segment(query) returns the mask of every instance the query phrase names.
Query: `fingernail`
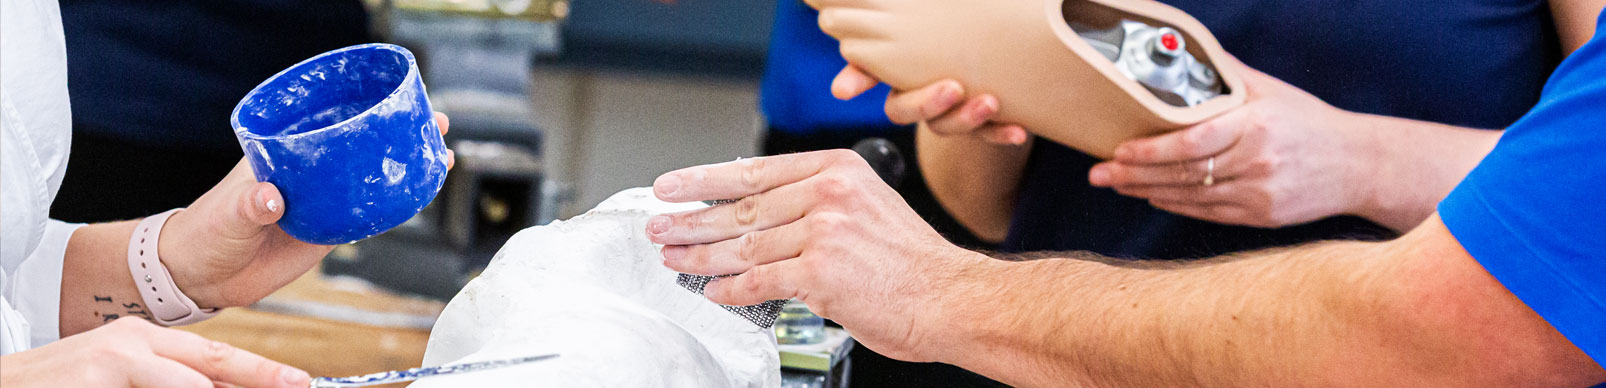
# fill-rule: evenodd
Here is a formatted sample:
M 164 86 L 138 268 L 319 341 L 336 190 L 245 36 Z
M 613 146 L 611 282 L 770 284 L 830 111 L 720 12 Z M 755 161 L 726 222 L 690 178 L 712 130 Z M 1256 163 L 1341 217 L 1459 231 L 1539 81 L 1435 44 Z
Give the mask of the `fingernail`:
M 727 278 L 715 278 L 704 285 L 703 292 L 703 296 L 711 301 L 714 301 L 714 303 L 723 305 L 725 304 L 712 300 L 719 295 L 720 295 L 718 289 L 720 288 Z
M 285 387 L 303 388 L 310 385 L 310 376 L 307 372 L 291 367 L 285 367 L 281 369 L 280 378 Z
M 852 98 L 847 95 L 850 93 L 850 88 L 847 84 L 838 82 L 833 82 L 831 88 L 831 93 L 833 97 L 839 100 L 846 101 Z
M 659 197 L 663 198 L 674 194 L 679 190 L 681 183 L 679 177 L 668 174 L 660 177 L 654 187 Z
M 974 109 L 973 114 L 975 118 L 981 121 L 985 121 L 991 118 L 992 115 L 996 113 L 997 108 L 996 103 L 990 100 L 984 100 Z
M 1028 136 L 1023 129 L 1017 131 L 1013 131 L 1011 135 L 1011 143 L 1015 145 L 1022 145 L 1028 140 Z
M 874 79 L 861 78 L 857 79 L 856 86 L 855 90 L 866 90 L 874 87 L 878 83 Z
M 1092 168 L 1089 173 L 1089 180 L 1092 185 L 1099 186 L 1103 186 L 1108 184 L 1109 174 L 1106 167 L 1102 165 L 1099 165 Z
M 950 84 L 948 84 L 943 87 L 938 100 L 940 105 L 944 108 L 950 107 L 960 99 L 961 93 L 958 86 Z
M 662 253 L 666 265 L 669 263 L 678 261 L 684 258 L 688 249 L 686 246 L 667 246 L 663 248 Z
M 264 208 L 270 212 L 276 212 L 279 206 L 276 200 L 268 198 L 266 190 L 259 190 L 255 193 L 258 198 L 258 203 L 261 203 Z
M 668 216 L 658 215 L 660 216 L 655 216 L 648 221 L 647 227 L 647 231 L 649 234 L 658 235 L 666 232 L 669 228 L 671 221 Z

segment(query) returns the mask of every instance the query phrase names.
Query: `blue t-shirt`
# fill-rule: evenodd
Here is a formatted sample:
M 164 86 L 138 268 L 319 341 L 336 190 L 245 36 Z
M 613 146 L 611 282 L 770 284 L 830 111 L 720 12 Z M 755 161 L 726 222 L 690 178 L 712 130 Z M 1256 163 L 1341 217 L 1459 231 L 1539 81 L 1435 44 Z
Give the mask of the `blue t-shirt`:
M 1528 111 L 1537 100 L 1545 81 L 1562 56 L 1547 2 L 1542 0 L 1467 0 L 1439 1 L 1351 0 L 1162 0 L 1193 15 L 1207 26 L 1227 49 L 1245 63 L 1304 90 L 1341 109 L 1479 128 L 1504 128 Z M 1024 173 L 1010 235 L 1002 248 L 1019 251 L 1050 250 L 1085 250 L 1116 257 L 1143 258 L 1209 257 L 1231 252 L 1319 240 L 1343 238 L 1371 239 L 1392 237 L 1392 231 L 1357 217 L 1335 217 L 1277 230 L 1224 225 L 1178 216 L 1152 207 L 1145 200 L 1122 196 L 1109 189 L 1091 187 L 1086 174 L 1097 159 L 1051 142 L 1038 141 Z
M 1594 39 L 1563 62 L 1550 79 L 1537 106 L 1504 133 L 1498 145 L 1438 207 L 1442 220 L 1464 248 L 1507 288 L 1598 363 L 1606 364 L 1606 37 L 1606 32 L 1598 31 Z
M 838 42 L 819 29 L 817 22 L 818 13 L 799 0 L 778 0 L 778 4 L 760 94 L 761 108 L 771 129 L 794 134 L 807 134 L 822 130 L 848 129 L 861 131 L 881 127 L 894 127 L 885 115 L 883 106 L 889 92 L 887 85 L 881 85 L 858 97 L 848 101 L 841 101 L 831 95 L 830 86 L 834 77 L 846 64 L 839 51 Z

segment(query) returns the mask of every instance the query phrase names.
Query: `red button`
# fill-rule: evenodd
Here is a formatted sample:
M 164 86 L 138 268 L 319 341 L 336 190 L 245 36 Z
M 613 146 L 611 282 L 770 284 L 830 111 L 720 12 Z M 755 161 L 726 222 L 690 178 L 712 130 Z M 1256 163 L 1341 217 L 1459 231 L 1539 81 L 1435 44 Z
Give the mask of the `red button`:
M 1169 33 L 1162 35 L 1161 40 L 1162 46 L 1167 50 L 1173 51 L 1178 49 L 1179 43 L 1177 36 L 1174 34 Z

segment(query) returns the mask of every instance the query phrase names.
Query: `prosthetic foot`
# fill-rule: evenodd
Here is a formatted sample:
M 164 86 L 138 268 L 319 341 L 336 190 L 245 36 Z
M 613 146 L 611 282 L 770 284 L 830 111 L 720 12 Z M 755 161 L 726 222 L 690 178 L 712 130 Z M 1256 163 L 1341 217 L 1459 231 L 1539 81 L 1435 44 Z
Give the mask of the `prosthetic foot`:
M 994 120 L 1020 124 L 1033 133 L 1102 158 L 1110 158 L 1116 146 L 1126 140 L 1149 136 L 1195 124 L 1244 103 L 1244 91 L 1239 67 L 1202 24 L 1179 10 L 1150 0 L 894 0 L 890 1 L 816 0 L 822 11 L 820 26 L 842 41 L 842 54 L 852 63 L 897 89 L 911 90 L 944 79 L 956 79 L 965 85 L 969 94 L 988 93 L 998 97 L 1001 107 Z

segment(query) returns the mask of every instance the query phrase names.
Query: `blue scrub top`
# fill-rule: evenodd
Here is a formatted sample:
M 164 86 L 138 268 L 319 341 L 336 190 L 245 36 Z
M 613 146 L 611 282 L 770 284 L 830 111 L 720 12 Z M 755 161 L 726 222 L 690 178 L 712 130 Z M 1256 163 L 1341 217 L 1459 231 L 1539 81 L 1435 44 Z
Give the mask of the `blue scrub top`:
M 1547 2 L 1536 0 L 1462 0 L 1442 2 L 1380 0 L 1165 0 L 1199 19 L 1215 34 L 1227 50 L 1251 66 L 1305 90 L 1340 109 L 1480 128 L 1505 128 L 1536 103 L 1545 80 L 1562 56 Z M 1091 187 L 1087 182 L 1087 170 L 1099 160 L 1051 142 L 1039 141 L 1028 160 L 1006 249 L 1016 251 L 1055 250 L 1085 250 L 1116 257 L 1167 259 L 1216 256 L 1225 253 L 1325 239 L 1371 239 L 1392 237 L 1392 231 L 1357 217 L 1336 217 L 1289 228 L 1267 229 L 1223 225 L 1178 216 L 1149 206 L 1145 200 L 1121 196 L 1108 189 Z
M 889 92 L 887 85 L 881 85 L 850 101 L 841 101 L 831 95 L 830 86 L 835 76 L 846 64 L 839 51 L 838 42 L 819 29 L 817 22 L 818 13 L 799 0 L 778 0 L 778 4 L 760 94 L 761 109 L 767 120 L 771 130 L 797 135 L 805 135 L 819 131 L 842 130 L 862 131 L 883 127 L 897 129 L 885 116 L 883 105 Z
M 1497 146 L 1438 207 L 1444 223 L 1467 251 L 1509 290 L 1598 363 L 1606 364 L 1606 245 L 1606 161 L 1606 77 L 1606 34 L 1598 30 L 1594 39 L 1562 63 L 1548 83 L 1539 104 L 1505 133 Z

